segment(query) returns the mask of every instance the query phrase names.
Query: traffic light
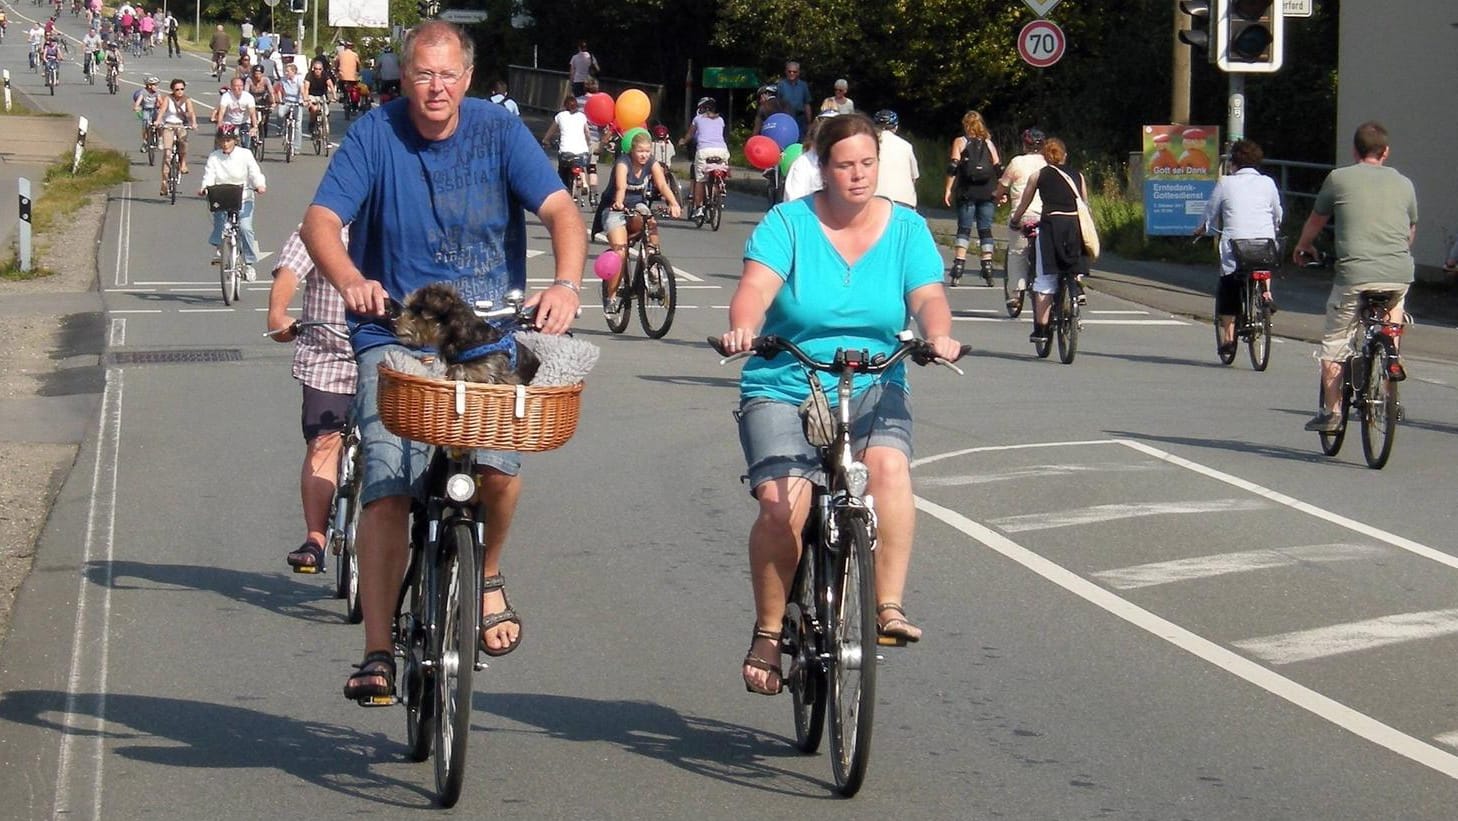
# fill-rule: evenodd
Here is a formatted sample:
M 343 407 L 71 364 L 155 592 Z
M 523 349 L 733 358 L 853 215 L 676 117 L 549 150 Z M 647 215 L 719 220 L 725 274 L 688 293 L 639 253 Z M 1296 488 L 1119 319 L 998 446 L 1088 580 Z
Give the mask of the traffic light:
M 1217 64 L 1223 71 L 1246 73 L 1271 73 L 1280 69 L 1283 61 L 1284 19 L 1282 0 L 1217 0 Z
M 304 14 L 307 10 L 307 0 L 289 0 L 289 10 L 294 13 L 299 14 Z
M 1189 30 L 1181 29 L 1178 34 L 1179 41 L 1191 46 L 1196 51 L 1204 51 L 1208 62 L 1215 62 L 1215 53 L 1210 32 L 1212 12 L 1210 0 L 1180 0 L 1179 5 L 1180 11 L 1191 17 Z

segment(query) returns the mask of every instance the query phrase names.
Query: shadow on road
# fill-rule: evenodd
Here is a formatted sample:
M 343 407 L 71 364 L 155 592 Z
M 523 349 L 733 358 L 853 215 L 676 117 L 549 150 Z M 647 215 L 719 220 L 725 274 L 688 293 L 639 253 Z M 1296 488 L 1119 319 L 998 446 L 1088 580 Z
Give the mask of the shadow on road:
M 317 601 L 332 597 L 333 570 L 305 582 L 297 581 L 290 575 L 241 571 L 218 567 L 183 564 L 161 564 L 130 561 L 93 561 L 84 569 L 87 579 L 97 585 L 119 590 L 147 589 L 152 590 L 209 591 L 239 602 L 288 617 L 319 623 L 337 624 L 345 621 L 344 607 L 321 607 Z
M 405 808 L 425 808 L 433 805 L 433 794 L 421 786 L 374 772 L 372 766 L 382 761 L 399 762 L 406 760 L 403 746 L 381 734 L 368 734 L 337 725 L 288 718 L 250 709 L 183 699 L 110 693 L 78 693 L 67 716 L 67 693 L 50 690 L 20 690 L 0 696 L 0 719 L 92 739 L 99 734 L 84 717 L 106 719 L 100 734 L 110 754 L 142 763 L 204 771 L 235 769 L 273 769 L 336 792 L 372 802 Z
M 1305 450 L 1241 440 L 1162 435 L 1107 429 L 1104 432 L 1113 437 L 1130 439 L 1136 441 L 1156 442 L 1239 452 L 1302 462 L 1331 462 L 1331 459 L 1321 454 L 1318 448 L 1316 436 L 1311 433 L 1311 450 Z
M 1090 351 L 1080 351 L 1080 356 L 1118 359 L 1127 361 L 1154 364 L 1164 364 L 1181 366 L 1220 369 L 1235 368 L 1234 364 L 1227 366 L 1213 360 L 1200 360 L 1187 358 L 1145 354 L 1119 354 Z M 1237 352 L 1244 358 L 1244 350 Z
M 538 728 L 553 738 L 578 742 L 609 742 L 630 753 L 662 761 L 693 774 L 770 793 L 804 797 L 805 793 L 786 788 L 784 778 L 822 789 L 826 783 L 767 763 L 770 758 L 803 758 L 793 747 L 791 740 L 709 718 L 685 715 L 663 705 L 640 701 L 607 701 L 561 696 L 524 693 L 476 693 L 474 709 Z

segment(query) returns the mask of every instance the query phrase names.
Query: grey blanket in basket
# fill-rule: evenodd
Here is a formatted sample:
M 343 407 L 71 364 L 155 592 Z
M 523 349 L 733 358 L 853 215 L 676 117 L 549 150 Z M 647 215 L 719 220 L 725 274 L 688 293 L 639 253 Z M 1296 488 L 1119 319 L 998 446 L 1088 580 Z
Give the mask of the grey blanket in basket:
M 522 332 L 517 334 L 518 341 L 536 354 L 540 361 L 539 369 L 530 384 L 536 386 L 564 386 L 582 382 L 595 364 L 600 354 L 599 346 L 573 337 L 548 335 L 535 332 Z M 397 350 L 388 351 L 382 362 L 385 366 L 402 373 L 433 378 L 444 378 L 444 363 L 436 360 L 427 365 L 413 353 Z

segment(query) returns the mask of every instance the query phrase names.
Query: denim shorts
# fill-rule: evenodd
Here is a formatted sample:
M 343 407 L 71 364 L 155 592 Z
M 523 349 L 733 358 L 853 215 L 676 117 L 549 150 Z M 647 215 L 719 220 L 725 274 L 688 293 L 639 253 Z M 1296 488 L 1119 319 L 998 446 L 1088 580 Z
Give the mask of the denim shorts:
M 380 419 L 377 406 L 378 382 L 378 366 L 388 351 L 395 350 L 411 353 L 410 349 L 397 345 L 384 345 L 370 349 L 357 355 L 359 375 L 354 411 L 359 426 L 364 463 L 361 504 L 392 496 L 423 495 L 423 478 L 433 447 L 422 443 L 404 440 L 387 430 Z M 476 450 L 475 454 L 476 464 L 513 476 L 520 472 L 520 453 L 510 451 Z
M 738 413 L 740 442 L 745 455 L 751 491 L 767 481 L 788 477 L 806 478 L 822 484 L 825 479 L 817 449 L 806 441 L 797 406 L 785 401 L 762 397 L 752 397 L 742 401 Z M 858 454 L 870 447 L 891 447 L 912 458 L 912 421 L 909 395 L 902 386 L 877 384 L 852 400 L 852 450 Z

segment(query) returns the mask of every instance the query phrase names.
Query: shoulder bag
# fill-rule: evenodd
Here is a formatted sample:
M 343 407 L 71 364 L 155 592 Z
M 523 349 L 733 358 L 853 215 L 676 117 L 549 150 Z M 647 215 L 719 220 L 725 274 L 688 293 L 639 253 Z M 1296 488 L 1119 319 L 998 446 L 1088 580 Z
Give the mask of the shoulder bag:
M 1101 248 L 1097 230 L 1088 204 L 1079 191 L 1078 187 L 1070 176 L 1052 164 L 1045 167 L 1055 171 L 1064 179 L 1075 195 L 1077 214 L 1084 251 L 1091 261 L 1098 258 Z

